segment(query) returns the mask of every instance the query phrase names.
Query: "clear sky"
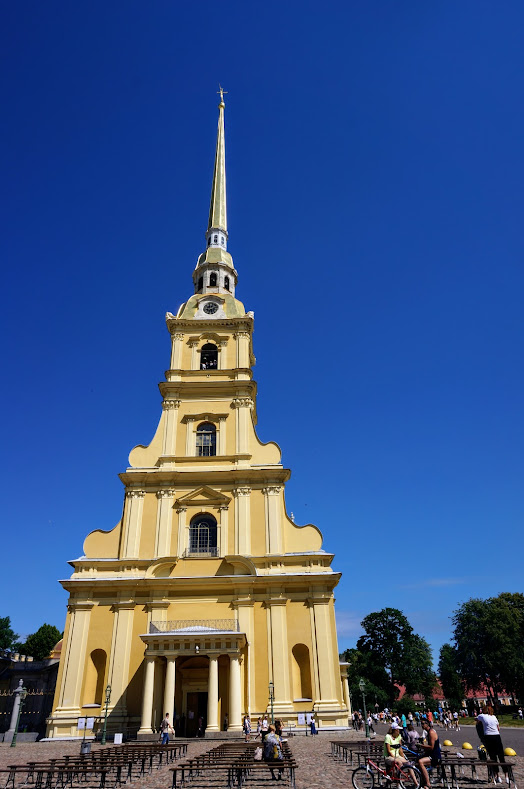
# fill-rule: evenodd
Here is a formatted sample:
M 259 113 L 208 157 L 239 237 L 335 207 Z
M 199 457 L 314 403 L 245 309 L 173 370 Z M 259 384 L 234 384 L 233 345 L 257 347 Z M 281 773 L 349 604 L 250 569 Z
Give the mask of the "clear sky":
M 461 600 L 523 590 L 523 259 L 524 7 L 520 1 L 407 2 L 177 2 L 168 0 L 3 3 L 1 25 L 2 264 L 2 615 L 10 615 L 18 632 L 25 635 L 46 621 L 63 628 L 67 596 L 56 581 L 67 576 L 89 530 L 112 528 L 122 514 L 123 488 L 116 474 L 126 468 L 129 449 L 152 438 L 161 410 L 157 385 L 169 363 L 169 338 L 163 318 L 192 294 L 191 272 L 204 245 L 216 130 L 218 82 L 227 89 L 226 136 L 230 244 L 239 277 L 237 295 L 254 314 L 260 438 L 281 444 L 284 464 L 292 469 L 286 503 L 298 523 L 317 523 L 343 577 L 336 591 L 341 649 L 355 644 L 362 616 L 387 605 L 400 607 L 436 650 L 451 634 L 450 614 Z

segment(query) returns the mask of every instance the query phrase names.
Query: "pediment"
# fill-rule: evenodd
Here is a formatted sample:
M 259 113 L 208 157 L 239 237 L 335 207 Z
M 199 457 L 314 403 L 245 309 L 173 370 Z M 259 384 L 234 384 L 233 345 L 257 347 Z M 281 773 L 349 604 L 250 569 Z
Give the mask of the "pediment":
M 226 507 L 230 504 L 231 499 L 223 494 L 207 486 L 202 486 L 176 500 L 176 505 L 185 507 L 190 506 L 209 506 Z

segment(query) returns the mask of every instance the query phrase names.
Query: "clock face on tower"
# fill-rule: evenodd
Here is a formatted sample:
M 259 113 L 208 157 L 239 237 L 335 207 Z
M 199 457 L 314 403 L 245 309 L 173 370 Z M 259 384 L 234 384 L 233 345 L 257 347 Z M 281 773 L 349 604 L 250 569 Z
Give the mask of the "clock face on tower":
M 218 306 L 216 303 L 212 302 L 207 302 L 203 307 L 203 311 L 207 314 L 213 314 L 218 311 Z

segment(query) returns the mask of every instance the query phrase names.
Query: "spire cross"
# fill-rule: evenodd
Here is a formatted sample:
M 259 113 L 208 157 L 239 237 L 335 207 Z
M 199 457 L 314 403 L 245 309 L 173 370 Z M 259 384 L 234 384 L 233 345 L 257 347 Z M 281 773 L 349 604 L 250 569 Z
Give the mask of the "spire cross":
M 219 85 L 219 91 L 217 91 L 217 94 L 220 94 L 221 99 L 221 103 L 224 103 L 224 94 L 226 94 L 229 92 L 223 90 L 220 84 Z

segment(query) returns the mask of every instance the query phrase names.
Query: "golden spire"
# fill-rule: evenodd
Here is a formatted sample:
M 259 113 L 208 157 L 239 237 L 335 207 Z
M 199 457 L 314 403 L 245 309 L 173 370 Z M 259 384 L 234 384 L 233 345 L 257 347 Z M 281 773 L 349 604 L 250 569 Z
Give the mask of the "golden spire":
M 224 95 L 225 91 L 219 86 L 220 99 L 217 138 L 214 169 L 208 225 L 208 231 L 212 229 L 222 229 L 227 235 L 227 216 L 226 193 L 224 117 Z

